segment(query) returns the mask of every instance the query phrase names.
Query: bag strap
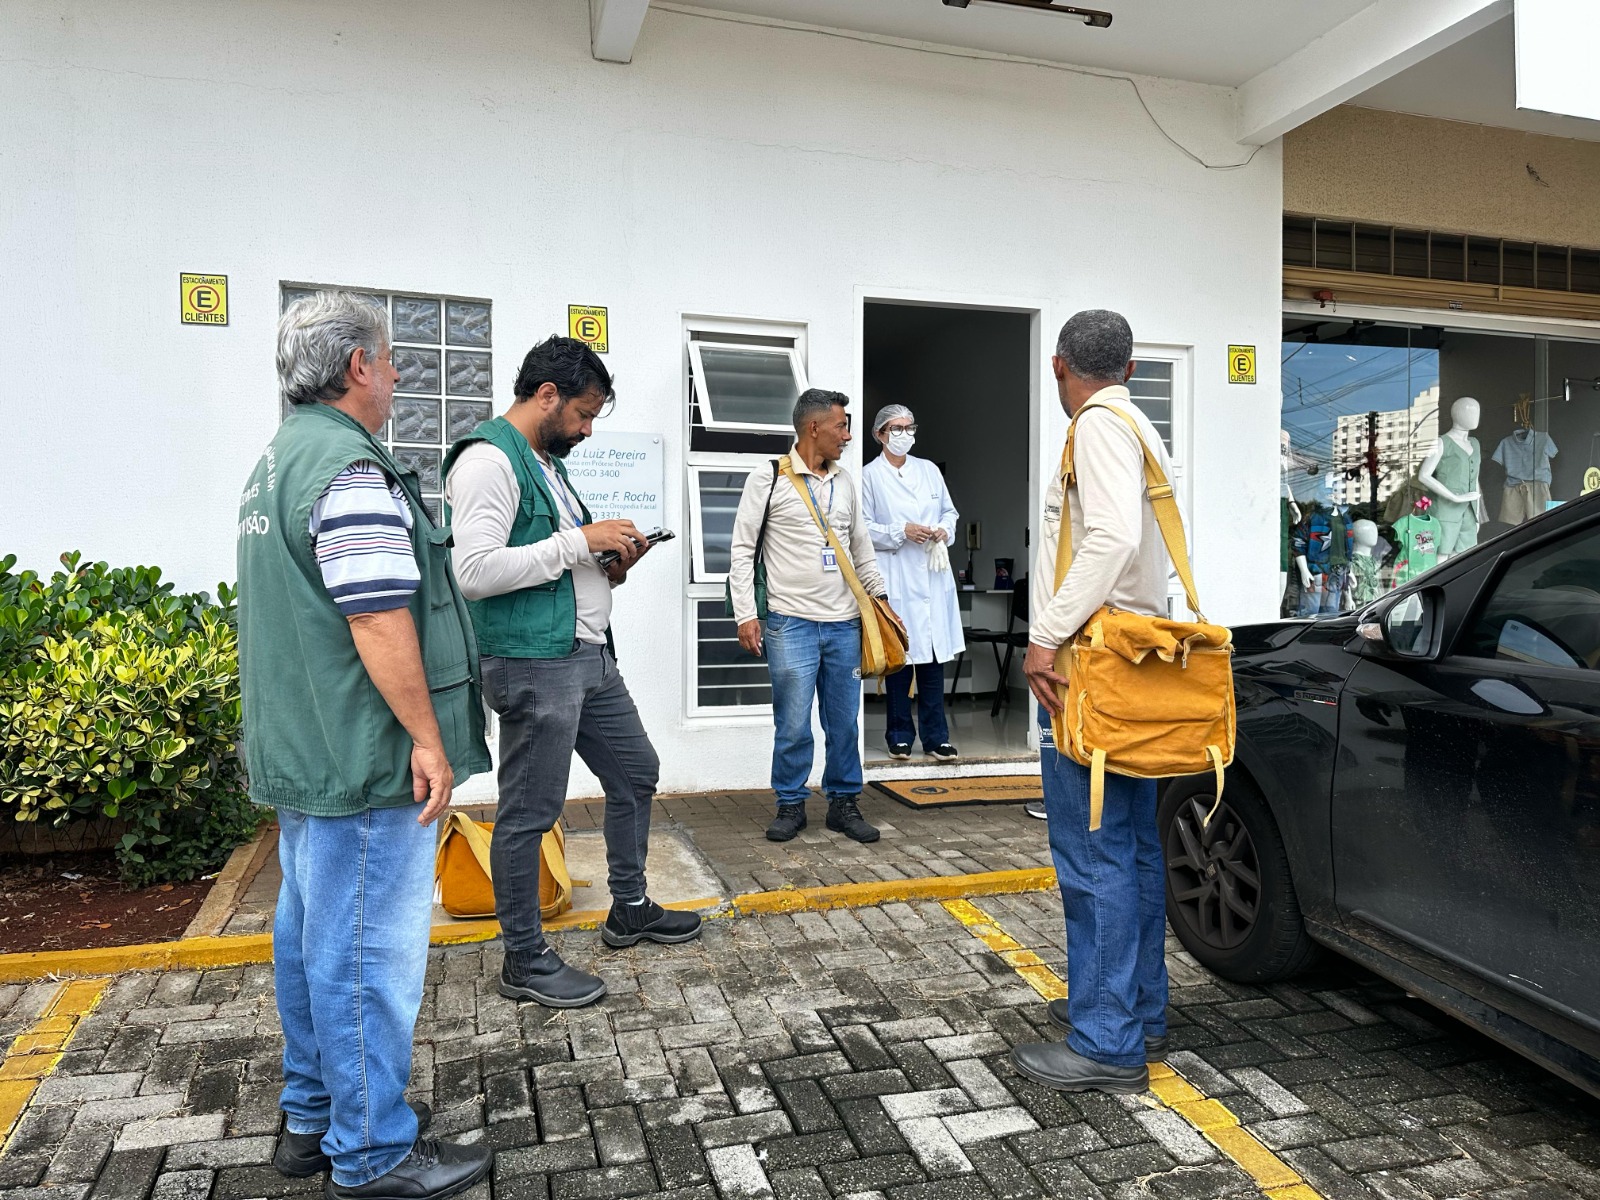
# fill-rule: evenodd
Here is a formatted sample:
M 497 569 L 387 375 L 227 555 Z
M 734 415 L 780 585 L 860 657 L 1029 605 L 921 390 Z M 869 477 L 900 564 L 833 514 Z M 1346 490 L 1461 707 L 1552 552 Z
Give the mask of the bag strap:
M 466 813 L 452 812 L 446 817 L 444 830 L 436 859 L 436 879 L 443 870 L 443 854 L 445 845 L 452 836 L 462 836 L 487 879 L 492 877 L 490 862 L 490 838 Z
M 757 562 L 763 562 L 764 542 L 769 520 L 773 493 L 779 472 L 779 459 L 770 460 L 773 472 L 769 485 L 769 492 L 754 548 L 753 560 Z
M 871 644 L 874 660 L 880 662 L 885 661 L 881 630 L 878 625 L 872 601 L 862 585 L 830 522 L 824 520 L 819 514 L 808 489 L 795 471 L 788 455 L 779 460 L 779 468 L 789 479 L 805 505 L 813 520 L 835 553 L 840 570 L 858 605 L 862 624 L 862 635 Z
M 1081 407 L 1073 418 L 1063 451 L 1061 466 L 1062 503 L 1055 578 L 1055 590 L 1060 590 L 1073 556 L 1070 507 L 1070 491 L 1075 481 L 1074 448 L 1078 420 L 1092 408 L 1103 408 L 1113 412 L 1129 426 L 1139 443 L 1142 453 L 1147 496 L 1152 506 L 1166 549 L 1183 585 L 1188 606 L 1198 621 L 1205 623 L 1205 618 L 1200 608 L 1189 559 L 1181 515 L 1176 503 L 1174 490 L 1132 417 L 1120 408 L 1101 402 L 1091 402 Z

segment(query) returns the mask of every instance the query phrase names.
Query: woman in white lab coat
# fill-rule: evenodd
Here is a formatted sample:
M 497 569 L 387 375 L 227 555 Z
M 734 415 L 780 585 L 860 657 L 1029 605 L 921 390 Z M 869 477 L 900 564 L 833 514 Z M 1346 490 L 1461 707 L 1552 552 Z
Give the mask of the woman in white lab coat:
M 944 664 L 965 649 L 955 586 L 947 548 L 956 531 L 958 515 L 940 472 L 932 462 L 909 455 L 917 433 L 913 413 L 903 405 L 893 404 L 880 409 L 873 423 L 873 434 L 885 449 L 862 469 L 863 504 L 879 566 L 888 586 L 890 603 L 905 622 L 909 634 L 908 665 L 886 680 L 888 710 L 887 741 L 891 758 L 909 759 L 919 726 L 923 753 L 940 760 L 956 759 L 958 752 L 951 744 L 944 707 Z M 917 719 L 914 725 L 910 693 L 913 675 L 917 686 Z

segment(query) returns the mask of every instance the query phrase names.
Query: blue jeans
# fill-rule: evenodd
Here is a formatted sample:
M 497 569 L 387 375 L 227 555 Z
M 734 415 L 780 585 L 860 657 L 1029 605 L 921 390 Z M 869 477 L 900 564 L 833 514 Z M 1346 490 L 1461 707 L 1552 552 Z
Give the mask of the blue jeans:
M 816 697 L 825 741 L 825 760 L 821 786 L 829 799 L 856 796 L 864 787 L 859 750 L 858 715 L 861 697 L 860 670 L 861 641 L 859 620 L 821 623 L 771 612 L 767 620 L 764 642 L 772 685 L 775 728 L 771 783 L 780 807 L 804 804 L 810 793 L 807 782 L 813 764 L 812 703 Z
M 886 741 L 890 744 L 911 744 L 916 735 L 912 715 L 910 689 L 914 672 L 917 686 L 917 723 L 920 727 L 922 748 L 926 751 L 948 742 L 949 736 L 944 704 L 944 665 L 936 661 L 924 664 L 908 665 L 886 679 L 887 711 Z
M 1168 980 L 1164 954 L 1165 931 L 1163 857 L 1157 829 L 1157 791 L 1155 782 L 1106 773 L 1101 829 L 1089 831 L 1090 771 L 1054 748 L 1048 712 L 1039 708 L 1043 786 L 1051 851 L 1063 900 L 1066 927 L 1069 1019 L 1073 1028 L 1066 1042 L 1077 1053 L 1103 1064 L 1131 1067 L 1145 1065 L 1143 1037 L 1165 1035 Z
M 364 1184 L 390 1171 L 404 1159 L 417 1137 L 417 1121 L 403 1098 L 411 1074 L 413 1035 L 423 991 L 431 916 L 436 828 L 417 825 L 419 806 L 407 805 L 340 817 L 315 817 L 279 808 L 279 857 L 283 875 L 274 928 L 275 988 L 285 1042 L 282 1105 L 291 1133 L 323 1133 L 322 1148 L 331 1157 L 333 1182 L 347 1186 Z

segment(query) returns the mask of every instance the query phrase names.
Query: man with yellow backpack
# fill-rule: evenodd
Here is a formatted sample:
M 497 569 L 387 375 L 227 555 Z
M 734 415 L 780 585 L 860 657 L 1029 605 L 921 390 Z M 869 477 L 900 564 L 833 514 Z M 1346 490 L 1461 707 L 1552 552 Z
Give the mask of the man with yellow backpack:
M 1233 712 L 1229 634 L 1199 617 L 1165 444 L 1124 386 L 1134 371 L 1132 329 L 1119 313 L 1091 309 L 1074 315 L 1061 329 L 1052 363 L 1062 406 L 1073 419 L 1059 472 L 1047 492 L 1030 602 L 1034 615 L 1023 669 L 1039 705 L 1042 779 L 1050 844 L 1063 900 L 1067 940 L 1068 998 L 1050 1002 L 1049 1019 L 1067 1032 L 1065 1042 L 1018 1045 L 1012 1058 L 1022 1075 L 1056 1089 L 1134 1093 L 1149 1086 L 1147 1062 L 1164 1060 L 1167 1046 L 1163 855 L 1157 829 L 1157 778 L 1210 770 L 1218 775 L 1233 753 Z M 1168 578 L 1175 566 L 1198 622 L 1168 619 Z

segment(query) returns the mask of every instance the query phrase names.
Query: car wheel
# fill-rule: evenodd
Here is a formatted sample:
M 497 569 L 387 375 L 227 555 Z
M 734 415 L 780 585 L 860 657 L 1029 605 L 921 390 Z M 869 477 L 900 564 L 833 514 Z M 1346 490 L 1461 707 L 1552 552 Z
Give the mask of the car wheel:
M 1214 781 L 1209 777 L 1176 780 L 1163 794 L 1158 817 L 1165 855 L 1166 905 L 1169 923 L 1183 946 L 1206 968 L 1232 981 L 1259 983 L 1285 978 L 1306 967 L 1315 956 L 1317 947 L 1306 934 L 1281 835 L 1264 800 L 1252 784 L 1241 778 L 1232 779 L 1209 822 L 1205 819 L 1216 800 Z

